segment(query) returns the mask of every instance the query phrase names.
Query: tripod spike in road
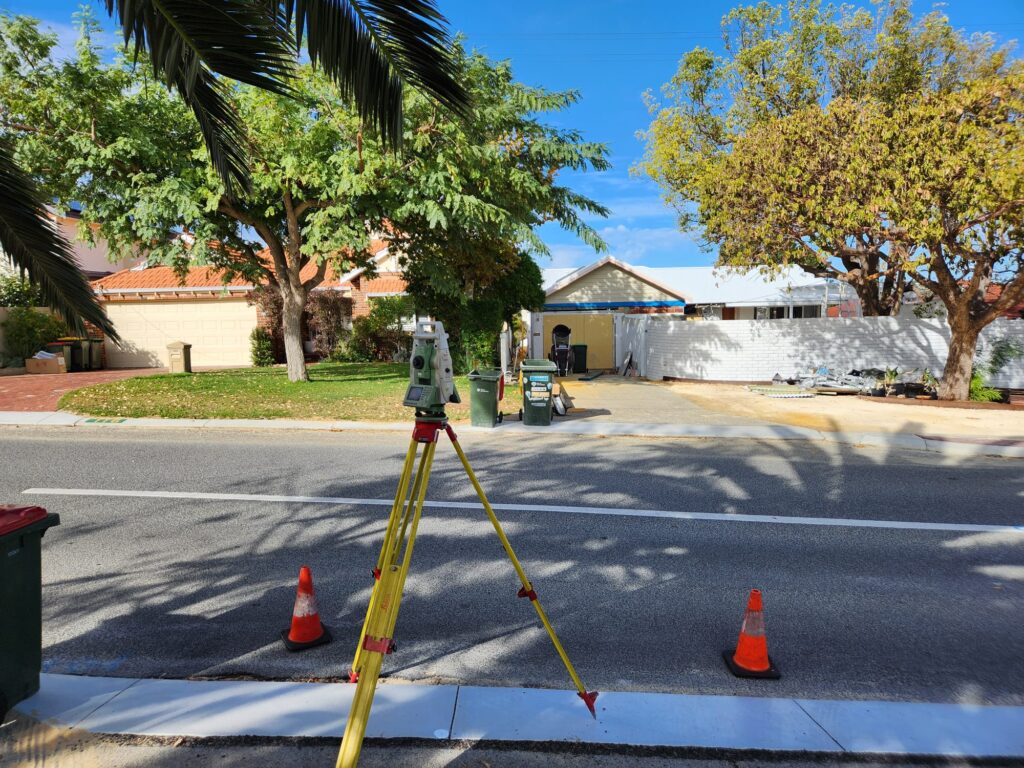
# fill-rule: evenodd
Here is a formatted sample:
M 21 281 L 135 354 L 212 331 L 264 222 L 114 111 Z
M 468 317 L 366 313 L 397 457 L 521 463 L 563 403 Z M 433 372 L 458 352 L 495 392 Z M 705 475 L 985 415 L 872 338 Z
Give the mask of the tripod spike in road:
M 337 761 L 336 768 L 356 768 L 384 656 L 395 651 L 393 635 L 424 504 L 437 442 L 442 431 L 448 435 L 522 585 L 518 595 L 529 599 L 567 670 L 579 696 L 595 719 L 597 691 L 587 691 L 567 655 L 474 472 L 444 412 L 445 402 L 459 402 L 452 378 L 452 365 L 443 328 L 440 323 L 420 323 L 414 336 L 415 344 L 410 365 L 410 384 L 403 403 L 416 408 L 416 419 L 411 442 L 403 467 L 374 576 L 375 582 L 350 674 L 356 688 Z M 417 454 L 420 459 L 414 478 L 412 472 Z

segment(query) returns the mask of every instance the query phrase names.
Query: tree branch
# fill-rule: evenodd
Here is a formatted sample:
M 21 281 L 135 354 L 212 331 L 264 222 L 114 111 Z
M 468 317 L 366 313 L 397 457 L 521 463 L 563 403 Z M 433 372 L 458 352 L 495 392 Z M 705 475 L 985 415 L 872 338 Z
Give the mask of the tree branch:
M 316 273 L 311 277 L 302 283 L 303 288 L 307 291 L 309 291 L 321 284 L 325 278 L 328 265 L 328 261 L 325 259 L 318 264 Z

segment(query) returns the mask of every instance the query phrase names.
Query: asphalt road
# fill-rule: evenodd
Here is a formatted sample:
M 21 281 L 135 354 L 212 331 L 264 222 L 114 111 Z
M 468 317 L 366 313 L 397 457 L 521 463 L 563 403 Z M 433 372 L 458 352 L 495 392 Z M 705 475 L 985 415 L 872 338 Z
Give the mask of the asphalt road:
M 499 514 L 585 683 L 596 689 L 1024 704 L 1024 534 L 642 518 L 510 510 Z M 44 664 L 47 671 L 124 676 L 247 676 L 298 679 L 344 677 L 366 604 L 387 510 L 372 506 L 151 498 L 24 495 L 26 488 L 45 487 L 391 498 L 406 446 L 404 436 L 376 433 L 241 432 L 0 428 L 0 500 L 41 503 L 63 519 L 44 539 Z M 818 518 L 1024 525 L 1024 461 L 1002 459 L 962 459 L 797 442 L 662 440 L 465 436 L 463 443 L 493 501 Z M 569 688 L 567 677 L 526 601 L 514 598 L 519 584 L 481 510 L 437 508 L 425 511 L 396 634 L 399 649 L 384 665 L 394 679 Z M 748 589 L 764 589 L 770 650 L 784 677 L 778 681 L 741 681 L 726 673 L 720 653 L 736 639 Z M 299 654 L 285 653 L 278 638 L 290 615 L 298 568 L 304 563 L 313 569 L 322 617 L 337 635 L 334 644 Z M 450 447 L 440 444 L 429 499 L 470 502 L 474 496 Z

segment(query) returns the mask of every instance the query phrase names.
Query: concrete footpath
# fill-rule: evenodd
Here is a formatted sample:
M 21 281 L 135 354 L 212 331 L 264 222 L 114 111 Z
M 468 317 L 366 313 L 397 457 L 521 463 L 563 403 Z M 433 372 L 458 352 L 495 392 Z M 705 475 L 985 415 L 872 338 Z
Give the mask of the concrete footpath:
M 441 742 L 532 742 L 682 748 L 832 755 L 884 755 L 1018 759 L 1024 757 L 1024 707 L 870 701 L 842 701 L 614 692 L 599 695 L 596 720 L 573 692 L 562 690 L 381 683 L 378 688 L 366 736 L 371 739 L 413 739 Z M 52 725 L 105 734 L 169 737 L 341 738 L 356 686 L 345 684 L 237 681 L 202 681 L 93 677 L 43 674 L 40 693 L 17 706 L 18 711 Z
M 528 427 L 517 421 L 508 421 L 493 429 L 474 427 L 467 424 L 453 424 L 457 431 L 503 438 L 509 434 L 655 438 L 710 439 L 796 440 L 920 451 L 955 457 L 988 456 L 1024 458 L 1024 441 L 943 435 L 870 432 L 835 432 L 783 425 L 724 425 L 641 423 L 578 420 L 560 420 L 556 418 L 550 427 Z M 182 429 L 362 431 L 410 432 L 411 422 L 311 421 L 290 419 L 186 419 L 89 417 L 60 411 L 0 411 L 0 426 L 24 426 L 118 428 L 132 427 Z

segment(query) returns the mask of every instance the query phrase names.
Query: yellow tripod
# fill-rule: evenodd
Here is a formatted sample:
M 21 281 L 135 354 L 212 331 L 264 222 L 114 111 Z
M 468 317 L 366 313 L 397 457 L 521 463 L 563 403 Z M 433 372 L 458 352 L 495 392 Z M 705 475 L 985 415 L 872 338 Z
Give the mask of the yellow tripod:
M 384 656 L 394 650 L 393 635 L 399 607 L 411 561 L 416 534 L 424 503 L 435 449 L 441 431 L 446 432 L 481 502 L 522 585 L 517 596 L 529 598 L 582 699 L 594 717 L 597 692 L 588 692 L 576 672 L 565 651 L 470 465 L 454 431 L 444 415 L 417 418 L 399 482 L 374 575 L 375 582 L 350 673 L 350 678 L 357 686 L 335 768 L 356 768 Z M 418 452 L 419 458 L 418 468 L 412 476 Z

